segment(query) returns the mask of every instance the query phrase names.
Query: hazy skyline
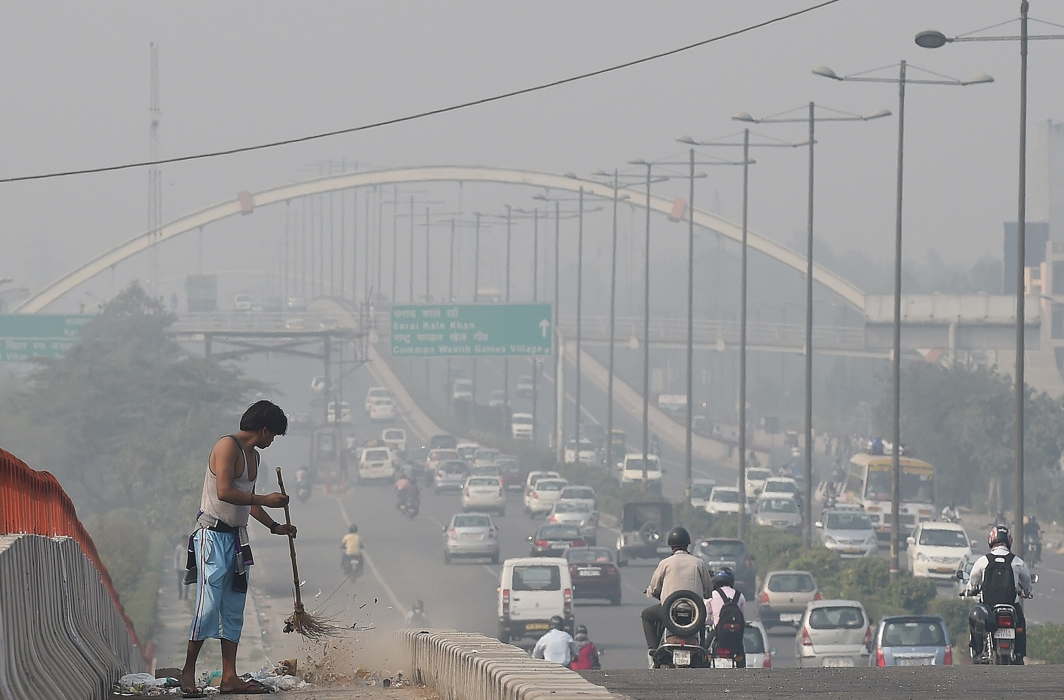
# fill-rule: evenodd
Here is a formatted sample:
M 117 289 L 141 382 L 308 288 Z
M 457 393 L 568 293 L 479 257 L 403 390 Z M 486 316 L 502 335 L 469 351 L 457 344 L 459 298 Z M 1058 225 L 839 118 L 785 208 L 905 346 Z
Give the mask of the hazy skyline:
M 521 4 L 481 2 L 153 3 L 124 2 L 25 4 L 5 7 L 0 56 L 8 67 L 1 174 L 7 176 L 144 159 L 148 152 L 148 43 L 161 44 L 162 155 L 169 156 L 278 139 L 363 123 L 510 90 L 686 44 L 812 4 L 806 0 L 738 4 L 597 2 Z M 965 88 L 911 87 L 908 94 L 906 144 L 906 257 L 921 257 L 934 248 L 950 263 L 970 264 L 983 255 L 1000 256 L 1003 221 L 1015 219 L 1018 49 L 1014 43 L 957 45 L 930 52 L 913 45 L 913 33 L 932 26 L 953 35 L 1015 17 L 1017 3 L 987 0 L 946 0 L 932 4 L 908 0 L 884 6 L 847 0 L 805 16 L 632 69 L 490 105 L 320 142 L 165 167 L 163 220 L 251 191 L 311 176 L 310 164 L 334 157 L 377 166 L 467 163 L 585 174 L 634 159 L 681 155 L 677 136 L 711 137 L 737 132 L 736 111 L 767 114 L 800 106 L 809 100 L 857 113 L 896 108 L 896 87 L 837 83 L 810 75 L 811 68 L 825 63 L 843 74 L 906 60 L 935 71 L 963 77 L 987 71 L 997 82 Z M 0 270 L 34 289 L 146 228 L 146 170 L 3 185 L 0 197 L 7 218 L 0 240 L 5 251 Z M 824 124 L 817 134 L 817 237 L 837 250 L 860 249 L 889 265 L 892 254 L 896 121 L 892 118 L 864 124 Z M 751 228 L 784 243 L 805 226 L 805 152 L 761 152 L 752 171 Z M 1044 162 L 1036 135 L 1041 121 L 1064 114 L 1064 95 L 1054 89 L 1054 77 L 1064 65 L 1064 45 L 1037 41 L 1031 47 L 1030 220 L 1045 217 Z M 210 227 L 212 268 L 240 269 L 251 237 L 281 220 L 275 216 L 242 218 Z M 717 168 L 697 186 L 700 207 L 719 201 L 721 215 L 737 216 L 738 172 Z M 804 138 L 802 125 L 756 129 L 788 140 Z M 1064 21 L 1053 4 L 1035 1 L 1032 16 Z M 682 193 L 684 183 L 670 183 L 661 190 Z

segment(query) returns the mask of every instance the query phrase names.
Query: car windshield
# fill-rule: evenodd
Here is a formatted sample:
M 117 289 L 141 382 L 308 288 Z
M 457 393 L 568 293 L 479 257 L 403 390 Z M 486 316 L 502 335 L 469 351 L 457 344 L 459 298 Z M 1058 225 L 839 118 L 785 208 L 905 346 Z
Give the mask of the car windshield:
M 435 435 L 430 440 L 430 447 L 435 448 L 441 448 L 454 449 L 457 445 L 457 440 L 454 436 L 448 435 Z
M 554 565 L 523 565 L 513 567 L 512 586 L 512 591 L 556 591 L 561 589 L 561 579 L 559 566 Z
M 532 420 L 531 416 L 518 415 L 516 414 L 512 416 L 512 423 L 517 424 L 532 424 Z
M 483 477 L 475 477 L 469 479 L 467 483 L 468 486 L 482 486 L 499 487 L 499 481 L 497 478 Z
M 706 558 L 713 559 L 727 559 L 736 560 L 743 556 L 745 552 L 745 546 L 742 542 L 736 541 L 702 541 L 699 546 L 700 553 Z
M 555 480 L 539 480 L 536 484 L 536 491 L 560 491 L 566 486 L 566 482 Z
M 562 497 L 566 499 L 588 499 L 593 500 L 595 497 L 595 493 L 591 488 L 573 487 L 567 487 L 563 492 Z
M 764 638 L 760 629 L 751 625 L 746 625 L 743 636 L 744 652 L 747 654 L 765 654 L 765 649 Z
M 778 593 L 806 593 L 815 591 L 816 587 L 812 576 L 807 573 L 775 573 L 770 575 L 767 585 L 768 591 Z
M 864 616 L 860 608 L 849 606 L 828 606 L 815 608 L 809 613 L 809 625 L 812 629 L 823 630 L 850 629 L 860 629 L 865 625 Z
M 631 458 L 626 460 L 625 469 L 641 471 L 643 470 L 643 462 L 642 458 Z M 647 471 L 657 471 L 660 469 L 658 460 L 654 459 L 647 459 Z
M 538 534 L 540 539 L 580 539 L 580 532 L 578 527 L 571 525 L 549 525 L 540 528 Z
M 824 524 L 826 529 L 843 530 L 871 530 L 873 526 L 868 516 L 862 513 L 854 512 L 831 512 L 826 514 Z
M 596 563 L 613 563 L 613 555 L 612 550 L 605 548 L 570 548 L 566 556 L 569 562 L 577 564 Z
M 797 493 L 797 488 L 794 482 L 788 481 L 769 481 L 765 483 L 764 492 Z
M 389 430 L 384 432 L 384 439 L 389 440 L 400 440 L 404 438 L 405 434 L 400 430 Z
M 755 468 L 753 469 L 747 469 L 746 474 L 746 479 L 749 481 L 763 481 L 767 479 L 771 476 L 771 471 L 766 469 L 759 469 Z
M 365 451 L 365 459 L 370 460 L 379 461 L 388 460 L 390 455 L 388 449 L 371 449 Z
M 707 500 L 713 487 L 709 485 L 699 484 L 692 485 L 691 497 L 703 500 Z
M 964 547 L 968 547 L 969 543 L 964 532 L 956 530 L 936 529 L 922 529 L 920 537 L 919 544 L 933 546 Z
M 713 501 L 729 503 L 738 503 L 738 492 L 734 489 L 724 489 L 716 488 L 711 493 L 711 500 Z
M 497 457 L 499 453 L 497 450 L 483 449 L 478 449 L 475 454 L 476 459 L 481 460 L 493 460 Z
M 451 473 L 466 473 L 468 469 L 465 463 L 461 461 L 450 461 L 442 463 L 440 468 L 442 472 Z
M 777 513 L 798 513 L 798 508 L 792 499 L 781 498 L 779 499 L 765 499 L 760 501 L 758 508 L 760 512 Z
M 478 514 L 463 514 L 454 516 L 453 527 L 488 527 L 492 524 L 489 516 Z
M 946 646 L 945 632 L 940 621 L 933 619 L 919 619 L 914 620 L 886 621 L 882 636 L 881 646 L 888 647 L 908 646 L 937 647 Z
M 564 502 L 564 501 L 556 504 L 554 508 L 555 513 L 587 513 L 591 511 L 591 508 L 589 504 L 582 502 Z

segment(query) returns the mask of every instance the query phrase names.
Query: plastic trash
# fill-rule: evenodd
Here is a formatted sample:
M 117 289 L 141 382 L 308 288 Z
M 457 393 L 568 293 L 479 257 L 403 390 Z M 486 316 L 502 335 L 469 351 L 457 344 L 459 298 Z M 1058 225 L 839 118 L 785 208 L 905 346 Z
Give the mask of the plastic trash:
M 178 679 L 168 677 L 158 678 L 149 673 L 131 673 L 123 676 L 113 685 L 113 693 L 120 695 L 156 696 L 171 694 L 172 690 L 180 686 Z

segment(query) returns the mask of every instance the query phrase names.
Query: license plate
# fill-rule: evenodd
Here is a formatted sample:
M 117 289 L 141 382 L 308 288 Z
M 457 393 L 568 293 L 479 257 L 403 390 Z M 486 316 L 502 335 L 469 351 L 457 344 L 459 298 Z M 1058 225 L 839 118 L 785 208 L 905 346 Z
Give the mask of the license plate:
M 1002 628 L 994 631 L 993 635 L 995 639 L 1015 639 L 1015 629 L 1011 628 Z
M 686 650 L 674 650 L 672 654 L 673 660 L 673 664 L 677 666 L 690 666 L 691 662 L 691 652 Z
M 525 630 L 545 630 L 550 626 L 546 623 L 530 623 L 525 625 Z
M 896 665 L 901 666 L 928 666 L 933 664 L 930 658 L 902 658 L 900 659 L 896 659 Z
M 601 572 L 596 569 L 584 569 L 578 571 L 578 576 L 600 576 Z
M 779 618 L 781 622 L 793 623 L 797 623 L 801 618 L 801 614 L 800 613 L 796 614 L 780 614 Z
M 824 659 L 822 666 L 830 668 L 851 667 L 855 666 L 853 659 L 848 657 L 829 657 Z

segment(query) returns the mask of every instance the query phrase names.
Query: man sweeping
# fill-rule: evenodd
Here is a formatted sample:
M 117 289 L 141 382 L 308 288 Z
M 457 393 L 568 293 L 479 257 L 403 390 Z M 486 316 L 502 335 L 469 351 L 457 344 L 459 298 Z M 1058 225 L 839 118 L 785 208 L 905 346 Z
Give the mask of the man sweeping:
M 203 697 L 203 691 L 195 685 L 196 662 L 204 641 L 211 637 L 220 639 L 222 661 L 221 694 L 265 694 L 271 690 L 255 680 L 244 681 L 236 673 L 236 660 L 248 581 L 248 568 L 253 562 L 246 529 L 249 514 L 277 535 L 295 535 L 296 527 L 277 523 L 263 507 L 280 508 L 287 504 L 288 496 L 277 492 L 264 495 L 254 494 L 259 464 L 258 449 L 269 448 L 276 436 L 286 434 L 287 418 L 277 405 L 263 399 L 250 406 L 241 418 L 239 432 L 221 438 L 213 445 L 205 475 L 196 529 L 189 538 L 188 577 L 196 582 L 196 596 L 186 660 L 181 677 L 181 689 L 184 697 Z

